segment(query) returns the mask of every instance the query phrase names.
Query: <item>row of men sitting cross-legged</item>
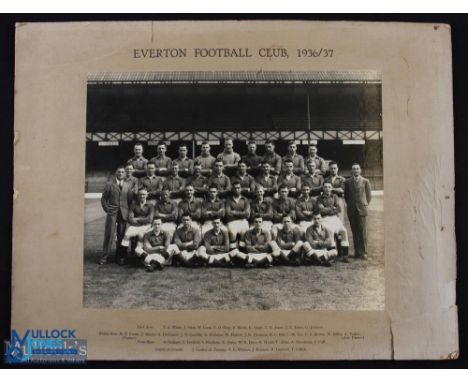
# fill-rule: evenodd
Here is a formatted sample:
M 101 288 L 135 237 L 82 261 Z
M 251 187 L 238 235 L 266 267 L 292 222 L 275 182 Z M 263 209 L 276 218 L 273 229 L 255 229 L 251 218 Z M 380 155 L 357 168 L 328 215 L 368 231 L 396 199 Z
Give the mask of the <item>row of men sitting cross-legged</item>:
M 288 196 L 289 190 L 286 185 L 280 185 L 277 198 L 265 198 L 265 191 L 263 185 L 256 185 L 254 198 L 250 200 L 242 194 L 241 182 L 233 182 L 230 196 L 223 200 L 219 198 L 217 185 L 211 185 L 208 190 L 208 196 L 204 200 L 195 198 L 193 185 L 187 185 L 184 190 L 184 198 L 179 201 L 171 200 L 169 188 L 162 189 L 160 199 L 153 203 L 147 202 L 148 192 L 144 187 L 138 191 L 138 202 L 133 203 L 130 208 L 126 230 L 121 245 L 127 248 L 132 241 L 138 240 L 134 253 L 142 259 L 150 271 L 173 262 L 186 265 L 244 263 L 248 266 L 261 265 L 271 265 L 275 260 L 291 264 L 300 264 L 303 260 L 329 266 L 338 254 L 343 261 L 347 261 L 349 243 L 346 229 L 338 216 L 341 210 L 338 196 L 332 193 L 332 183 L 324 182 L 322 194 L 316 197 L 310 196 L 310 186 L 306 184 L 302 186 L 299 197 L 295 200 Z

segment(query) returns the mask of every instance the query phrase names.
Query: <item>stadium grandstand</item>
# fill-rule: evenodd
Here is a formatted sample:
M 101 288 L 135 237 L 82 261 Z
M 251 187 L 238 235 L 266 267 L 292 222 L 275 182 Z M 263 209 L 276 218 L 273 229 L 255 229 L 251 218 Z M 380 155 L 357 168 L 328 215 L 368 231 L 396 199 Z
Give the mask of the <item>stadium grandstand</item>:
M 96 73 L 88 76 L 87 93 L 86 177 L 85 193 L 101 192 L 106 180 L 119 164 L 125 163 L 133 154 L 133 145 L 137 142 L 143 143 L 146 159 L 155 156 L 157 142 L 164 141 L 168 146 L 168 156 L 176 158 L 178 145 L 183 142 L 188 144 L 191 158 L 200 154 L 200 143 L 206 140 L 212 144 L 211 152 L 214 156 L 222 151 L 222 139 L 233 138 L 235 151 L 243 156 L 247 151 L 246 141 L 255 140 L 258 144 L 257 154 L 262 155 L 264 151 L 263 145 L 268 138 L 276 141 L 276 152 L 283 157 L 287 152 L 287 142 L 294 139 L 298 144 L 298 153 L 306 157 L 308 144 L 316 143 L 319 155 L 327 160 L 337 160 L 342 175 L 349 176 L 352 163 L 360 163 L 365 177 L 369 178 L 374 190 L 383 190 L 381 79 L 379 73 L 372 71 L 308 71 L 302 72 L 276 71 L 168 72 Z

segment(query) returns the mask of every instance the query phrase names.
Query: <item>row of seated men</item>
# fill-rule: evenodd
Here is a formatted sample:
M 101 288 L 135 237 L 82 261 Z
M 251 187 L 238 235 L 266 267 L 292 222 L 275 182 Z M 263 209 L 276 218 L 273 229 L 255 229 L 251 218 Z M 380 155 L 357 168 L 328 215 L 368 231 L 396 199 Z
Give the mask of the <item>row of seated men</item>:
M 218 259 L 225 263 L 231 255 L 241 259 L 246 254 L 251 254 L 248 232 L 256 227 L 256 223 L 260 218 L 262 235 L 266 235 L 265 242 L 273 252 L 273 256 L 277 256 L 281 253 L 283 260 L 287 261 L 286 257 L 294 257 L 293 264 L 302 252 L 302 242 L 307 236 L 315 235 L 315 231 L 307 234 L 312 228 L 314 221 L 320 221 L 327 243 L 327 248 L 323 248 L 323 243 L 316 248 L 311 241 L 307 253 L 312 249 L 324 249 L 324 259 L 314 259 L 319 263 L 329 265 L 332 258 L 338 253 L 335 247 L 335 236 L 338 240 L 341 259 L 347 262 L 349 244 L 346 229 L 338 216 L 341 211 L 338 195 L 332 193 L 332 185 L 328 182 L 324 183 L 322 195 L 315 197 L 310 196 L 310 188 L 306 183 L 301 189 L 301 196 L 296 200 L 289 197 L 289 188 L 285 185 L 280 185 L 278 198 L 270 199 L 265 197 L 265 191 L 262 185 L 255 186 L 255 196 L 252 201 L 242 195 L 241 183 L 234 181 L 231 194 L 226 200 L 218 199 L 218 188 L 214 185 L 209 186 L 207 199 L 203 200 L 194 197 L 194 187 L 189 185 L 184 188 L 185 197 L 178 202 L 170 199 L 170 191 L 166 187 L 162 190 L 160 199 L 153 204 L 148 201 L 148 191 L 142 187 L 138 192 L 138 200 L 130 206 L 126 231 L 121 243 L 124 248 L 128 247 L 132 239 L 138 238 L 139 245 L 134 253 L 141 254 L 138 249 L 145 248 L 149 242 L 142 236 L 151 235 L 151 222 L 156 222 L 159 229 L 167 236 L 164 241 L 168 245 L 172 243 L 167 255 L 177 253 L 171 250 L 184 248 L 183 241 L 179 238 L 187 234 L 184 229 L 186 220 L 190 219 L 190 223 L 193 228 L 190 235 L 198 235 L 195 246 L 197 250 L 195 259 L 209 255 L 217 255 L 213 257 L 209 256 L 210 262 Z M 256 264 L 260 257 L 262 263 L 271 263 L 271 255 L 244 257 L 248 265 Z M 225 247 L 229 250 L 221 253 L 211 253 L 210 241 L 222 240 L 217 245 L 219 250 Z M 214 222 L 219 222 L 224 236 L 213 237 Z M 289 245 L 294 243 L 295 250 L 286 254 L 280 250 L 290 251 Z M 182 251 L 180 255 L 184 264 L 187 253 Z M 206 245 L 197 249 L 201 239 Z M 162 266 L 161 262 L 156 261 L 152 266 Z M 161 254 L 156 257 L 162 261 Z M 191 256 L 195 256 L 195 252 L 191 251 Z M 206 248 L 207 254 L 203 252 Z
M 213 174 L 215 161 L 220 160 L 223 164 L 225 173 L 229 176 L 234 175 L 241 161 L 245 163 L 247 172 L 251 175 L 256 176 L 262 172 L 261 164 L 267 162 L 270 166 L 271 175 L 277 176 L 284 172 L 286 161 L 292 161 L 294 175 L 301 175 L 311 172 L 307 164 L 312 160 L 315 164 L 315 172 L 324 176 L 326 169 L 326 161 L 317 155 L 317 148 L 314 144 L 308 147 L 308 154 L 306 158 L 297 153 L 297 144 L 293 141 L 288 142 L 288 153 L 282 157 L 275 152 L 275 145 L 273 141 L 267 141 L 265 145 L 265 153 L 261 156 L 257 154 L 257 145 L 255 141 L 248 142 L 248 153 L 242 157 L 235 151 L 232 139 L 225 139 L 223 151 L 215 157 L 210 153 L 211 147 L 208 142 L 203 142 L 201 146 L 201 154 L 193 160 L 188 157 L 188 148 L 186 144 L 181 144 L 178 148 L 178 157 L 173 159 L 166 155 L 167 148 L 164 142 L 159 143 L 157 147 L 158 155 L 148 160 L 143 155 L 143 146 L 138 142 L 134 147 L 134 156 L 126 162 L 133 166 L 135 178 L 144 178 L 147 174 L 147 166 L 152 163 L 156 167 L 154 175 L 161 177 L 170 176 L 172 164 L 178 164 L 178 175 L 182 178 L 187 178 L 198 172 L 198 175 L 208 177 Z M 199 170 L 195 169 L 197 164 L 201 166 Z
M 282 220 L 282 228 L 276 231 L 276 236 L 272 238 L 269 230 L 265 229 L 263 218 L 257 214 L 253 220 L 253 225 L 245 234 L 243 239 L 244 244 L 236 248 L 231 248 L 228 230 L 222 226 L 221 218 L 213 218 L 211 222 L 212 227 L 202 236 L 198 227 L 194 225 L 189 214 L 183 215 L 181 226 L 176 230 L 172 241 L 167 231 L 162 230 L 162 219 L 155 219 L 150 230 L 139 236 L 138 244 L 135 250 L 135 254 L 148 271 L 161 270 L 166 265 L 205 266 L 218 266 L 243 265 L 247 268 L 258 266 L 264 266 L 268 267 L 275 263 L 289 264 L 293 265 L 310 264 L 329 266 L 333 263 L 338 253 L 334 245 L 332 234 L 321 223 L 321 216 L 319 212 L 314 212 L 312 225 L 307 229 L 304 236 L 293 226 L 291 217 L 285 216 Z

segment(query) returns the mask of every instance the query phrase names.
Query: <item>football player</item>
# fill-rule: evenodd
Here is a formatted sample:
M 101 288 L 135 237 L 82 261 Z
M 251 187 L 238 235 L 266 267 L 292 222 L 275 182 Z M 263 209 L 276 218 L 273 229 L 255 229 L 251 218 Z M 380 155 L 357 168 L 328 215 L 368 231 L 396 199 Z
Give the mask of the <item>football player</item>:
M 158 218 L 153 221 L 153 229 L 141 236 L 137 247 L 135 253 L 147 270 L 151 272 L 157 269 L 162 270 L 164 266 L 170 264 L 173 256 L 179 252 L 177 246 L 173 244 L 170 244 L 171 239 L 169 234 L 161 229 L 162 221 Z
M 307 230 L 305 236 L 305 241 L 303 245 L 304 257 L 307 261 L 320 265 L 327 266 L 331 266 L 337 255 L 337 251 L 334 245 L 333 235 L 327 228 L 322 225 L 320 212 L 315 212 L 313 218 L 313 223 Z
M 248 219 L 250 215 L 250 203 L 246 197 L 242 196 L 240 183 L 237 182 L 233 184 L 231 196 L 227 198 L 225 206 L 225 212 L 230 240 L 230 248 L 234 249 L 238 247 L 237 242 L 239 238 L 239 247 L 244 248 L 244 237 L 245 233 L 249 228 Z
M 198 250 L 198 257 L 205 261 L 209 265 L 227 265 L 232 261 L 229 252 L 229 248 L 230 244 L 229 239 L 229 235 L 226 229 L 222 227 L 221 219 L 215 216 L 212 220 L 212 224 L 213 228 L 207 231 L 203 236 L 203 244 Z

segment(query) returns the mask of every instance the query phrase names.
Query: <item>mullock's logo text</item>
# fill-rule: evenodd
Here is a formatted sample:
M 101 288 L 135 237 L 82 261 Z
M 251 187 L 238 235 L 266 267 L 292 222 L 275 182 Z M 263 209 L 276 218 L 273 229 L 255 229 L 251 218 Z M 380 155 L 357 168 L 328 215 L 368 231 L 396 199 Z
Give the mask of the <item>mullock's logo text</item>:
M 10 341 L 5 341 L 5 361 L 11 363 L 34 362 L 82 362 L 86 361 L 87 353 L 87 341 L 83 339 L 77 339 L 75 329 L 29 329 L 21 336 L 15 329 L 11 333 L 11 337 Z

